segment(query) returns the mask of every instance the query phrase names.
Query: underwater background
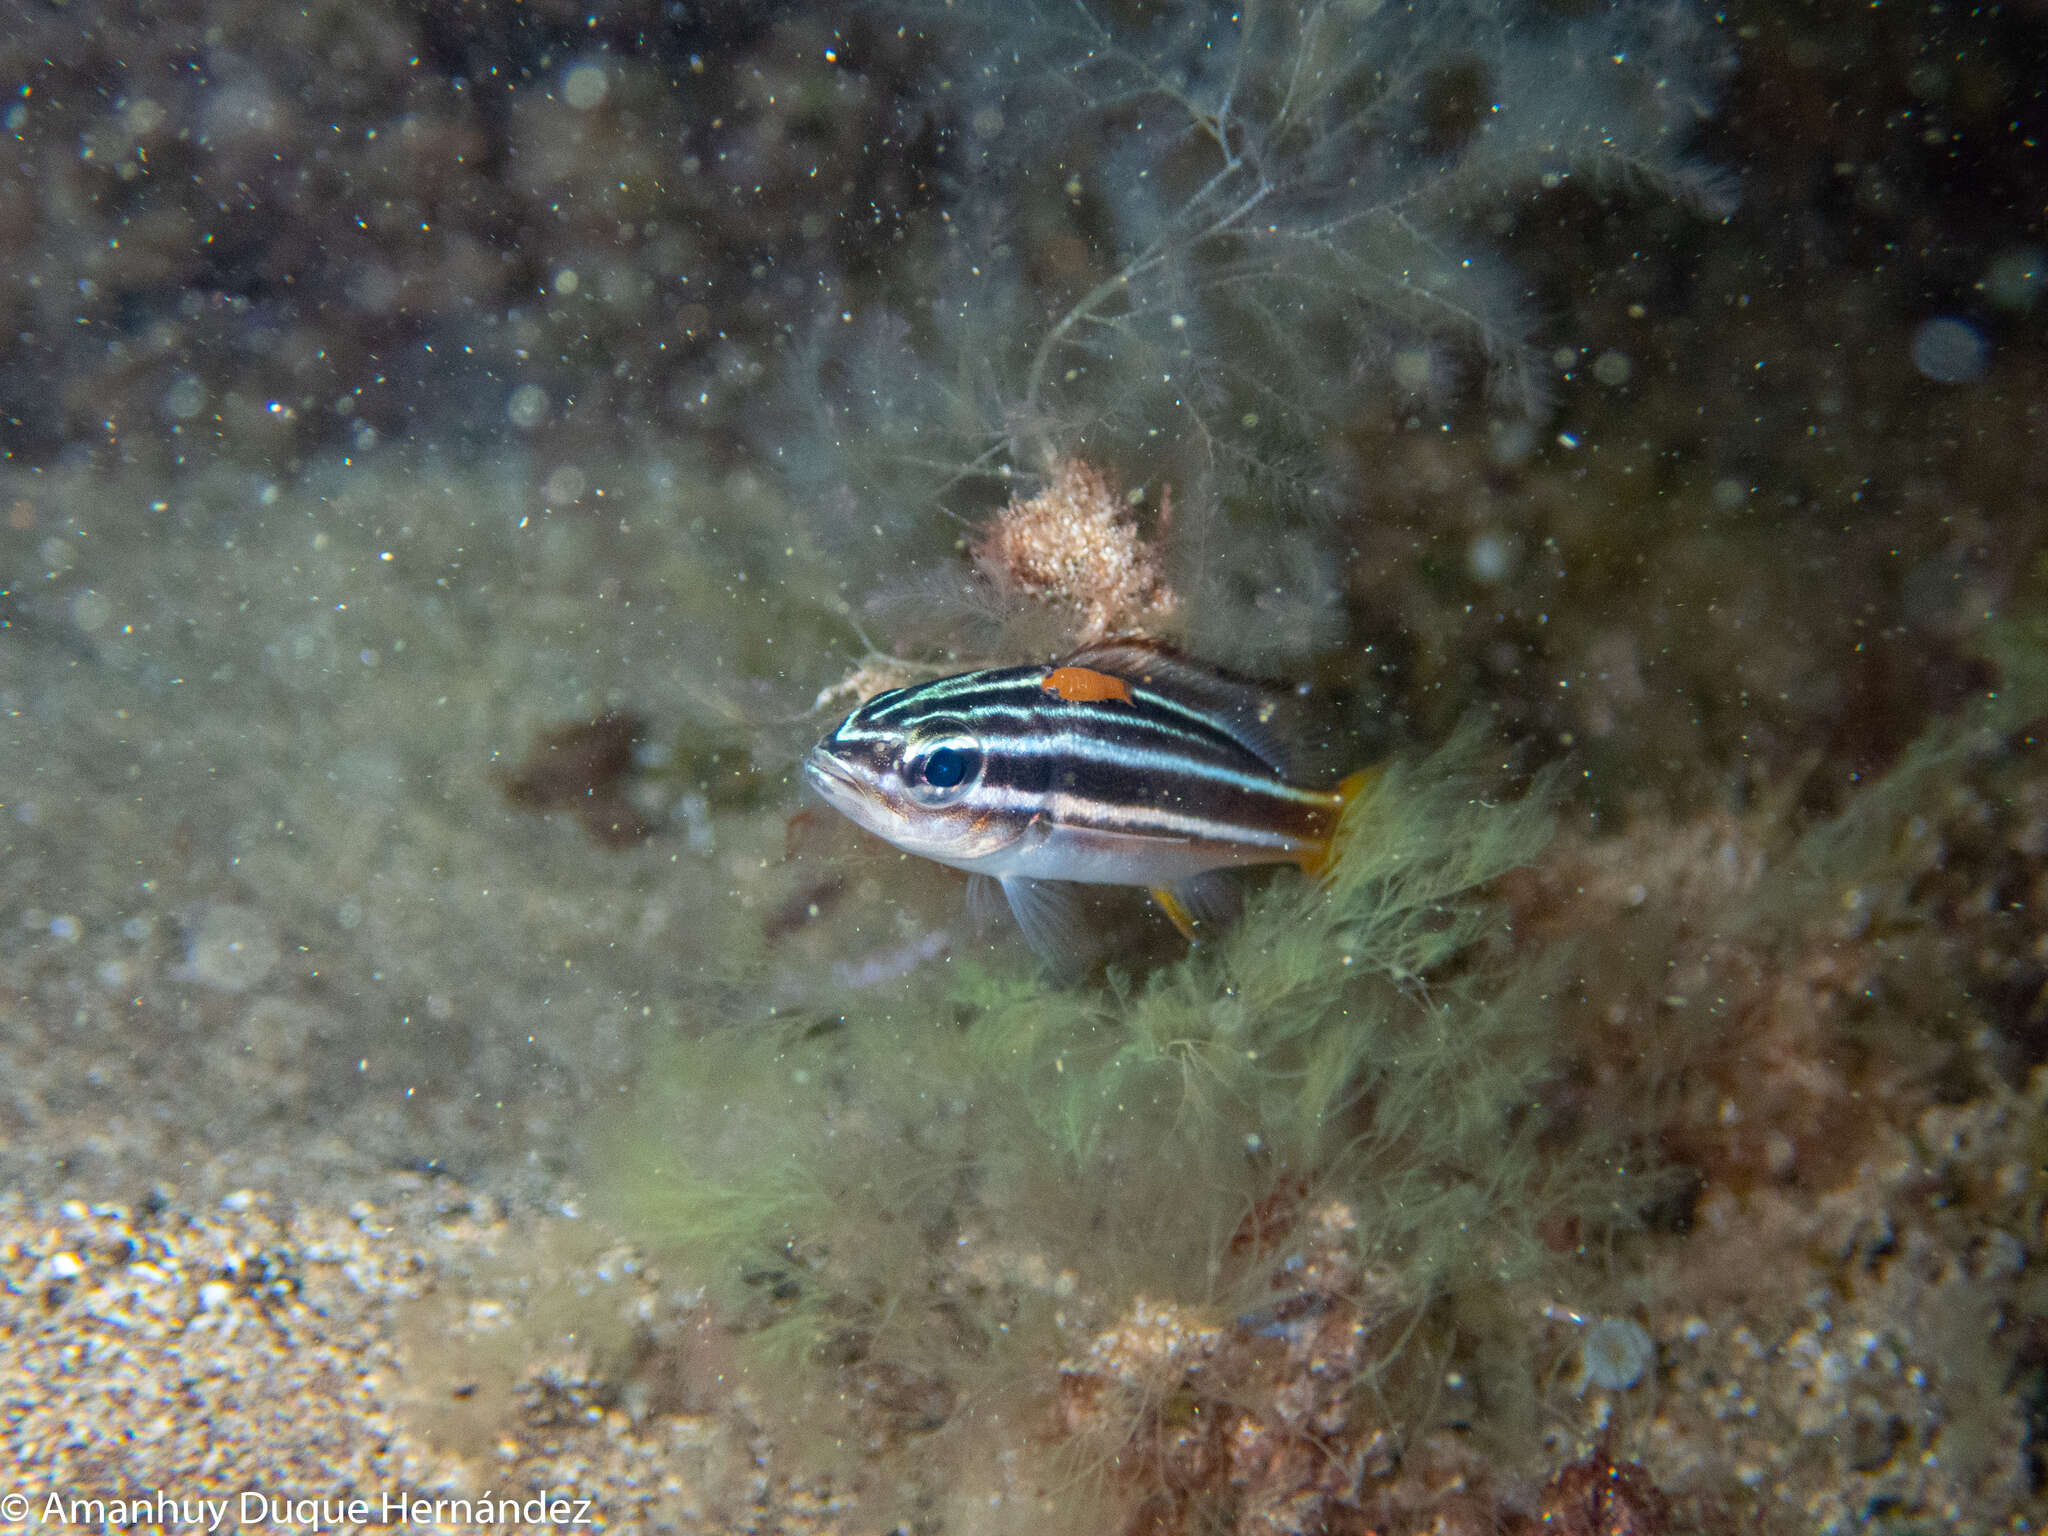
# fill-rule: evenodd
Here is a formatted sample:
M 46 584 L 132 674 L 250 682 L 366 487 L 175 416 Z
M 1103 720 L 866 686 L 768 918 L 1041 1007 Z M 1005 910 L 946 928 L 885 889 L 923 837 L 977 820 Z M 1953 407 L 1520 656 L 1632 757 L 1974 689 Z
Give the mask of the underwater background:
M 0 5 L 0 1525 L 166 1525 L 138 1500 L 261 1497 L 278 1526 L 510 1524 L 500 1500 L 567 1497 L 605 1528 L 706 1532 L 2035 1531 L 2048 1516 L 2048 548 L 2048 9 L 1340 0 L 1297 6 L 35 3 Z M 1138 629 L 1299 694 L 1295 733 L 1325 779 L 1380 763 L 1326 878 L 1251 880 L 1243 923 L 1191 950 L 1131 892 L 1089 908 L 1109 957 L 1050 966 L 969 916 L 961 880 L 862 836 L 799 791 L 800 755 L 868 690 Z

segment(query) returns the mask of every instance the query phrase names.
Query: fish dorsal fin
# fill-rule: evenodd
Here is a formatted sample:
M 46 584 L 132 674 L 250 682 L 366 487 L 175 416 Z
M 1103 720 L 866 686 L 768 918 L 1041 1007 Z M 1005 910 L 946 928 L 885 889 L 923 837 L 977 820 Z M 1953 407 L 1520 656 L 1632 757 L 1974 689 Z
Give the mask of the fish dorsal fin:
M 1061 661 L 1052 676 L 1071 673 L 1102 675 L 1148 689 L 1166 700 L 1200 715 L 1280 776 L 1292 780 L 1298 776 L 1297 754 L 1288 747 L 1282 729 L 1288 702 L 1283 694 L 1263 684 L 1199 663 L 1159 642 L 1129 638 L 1102 642 L 1082 649 Z

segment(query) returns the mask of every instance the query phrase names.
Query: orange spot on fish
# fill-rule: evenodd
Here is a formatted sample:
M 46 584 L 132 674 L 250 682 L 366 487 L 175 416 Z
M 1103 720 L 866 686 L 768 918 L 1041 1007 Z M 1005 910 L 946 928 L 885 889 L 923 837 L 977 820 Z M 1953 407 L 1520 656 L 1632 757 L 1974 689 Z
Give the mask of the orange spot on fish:
M 1081 666 L 1061 666 L 1050 671 L 1040 685 L 1068 702 L 1090 702 L 1106 700 L 1133 701 L 1129 683 L 1120 677 Z

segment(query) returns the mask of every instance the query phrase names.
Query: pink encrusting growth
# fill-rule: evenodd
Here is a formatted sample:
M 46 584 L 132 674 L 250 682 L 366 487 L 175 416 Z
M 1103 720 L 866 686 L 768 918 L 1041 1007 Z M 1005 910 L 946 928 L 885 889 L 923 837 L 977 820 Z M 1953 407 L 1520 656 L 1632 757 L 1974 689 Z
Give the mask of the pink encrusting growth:
M 976 567 L 1000 593 L 1071 611 L 1078 622 L 1072 640 L 1081 647 L 1114 637 L 1150 634 L 1177 612 L 1180 598 L 1166 580 L 1157 546 L 1142 536 L 1126 500 L 1105 472 L 1075 457 L 1056 462 L 1042 490 L 1030 498 L 1014 499 L 1000 511 L 973 545 Z M 1161 500 L 1160 526 L 1170 523 L 1170 503 Z

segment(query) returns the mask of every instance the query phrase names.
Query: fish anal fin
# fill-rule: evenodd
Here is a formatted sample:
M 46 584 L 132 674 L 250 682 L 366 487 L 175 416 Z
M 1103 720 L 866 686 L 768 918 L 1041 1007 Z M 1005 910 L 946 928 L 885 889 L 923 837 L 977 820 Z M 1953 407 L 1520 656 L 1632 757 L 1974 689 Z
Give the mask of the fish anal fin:
M 1212 870 L 1175 883 L 1172 887 L 1150 887 L 1150 894 L 1181 934 L 1192 944 L 1235 920 L 1242 910 L 1242 887 L 1229 870 Z
M 1216 869 L 1195 875 L 1176 883 L 1174 893 L 1198 925 L 1214 929 L 1230 925 L 1243 915 L 1245 887 L 1237 872 L 1230 869 Z
M 1191 944 L 1198 942 L 1195 919 L 1171 888 L 1160 886 L 1150 887 L 1150 895 L 1184 938 Z
M 1311 878 L 1320 880 L 1327 874 L 1333 857 L 1336 829 L 1352 805 L 1368 793 L 1383 771 L 1380 766 L 1374 765 L 1357 771 L 1345 777 L 1331 793 L 1330 832 L 1297 857 L 1298 866 Z

